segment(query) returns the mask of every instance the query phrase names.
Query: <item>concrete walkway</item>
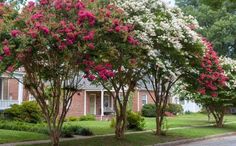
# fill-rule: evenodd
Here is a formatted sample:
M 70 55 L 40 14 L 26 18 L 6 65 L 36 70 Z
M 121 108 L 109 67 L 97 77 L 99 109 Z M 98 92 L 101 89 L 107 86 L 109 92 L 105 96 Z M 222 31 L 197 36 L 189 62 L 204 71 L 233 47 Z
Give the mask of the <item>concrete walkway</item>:
M 37 141 L 30 141 L 20 142 L 10 143 L 0 144 L 0 146 L 11 146 L 24 145 L 28 145 L 39 144 L 48 143 L 51 141 L 49 140 L 39 140 Z M 72 138 L 61 138 L 60 141 L 67 141 L 83 139 L 87 139 L 92 138 L 99 137 L 114 136 L 115 134 L 113 133 L 111 134 L 100 135 L 90 136 L 77 136 L 77 135 Z M 213 124 L 209 124 L 207 125 L 191 126 L 181 127 L 169 128 L 168 131 L 173 130 L 184 129 L 197 128 L 211 126 L 215 125 Z M 132 134 L 143 133 L 154 132 L 155 130 L 154 128 L 153 130 L 137 131 L 127 132 L 124 134 Z M 229 124 L 236 123 L 236 122 L 228 122 L 224 124 Z
M 206 140 L 194 142 L 186 144 L 178 145 L 179 146 L 236 146 L 236 135 L 230 135 L 232 136 L 220 137 L 214 138 Z

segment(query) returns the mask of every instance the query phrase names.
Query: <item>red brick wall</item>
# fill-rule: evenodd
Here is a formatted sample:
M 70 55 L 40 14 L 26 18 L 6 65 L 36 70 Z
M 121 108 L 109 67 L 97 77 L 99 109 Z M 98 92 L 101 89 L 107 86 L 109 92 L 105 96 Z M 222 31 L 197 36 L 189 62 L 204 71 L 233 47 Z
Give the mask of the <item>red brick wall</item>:
M 150 103 L 154 103 L 151 97 L 148 92 L 149 91 L 141 90 L 137 91 L 136 89 L 135 94 L 135 96 L 133 100 L 133 111 L 137 112 L 141 111 L 142 107 L 142 96 L 148 95 L 147 96 L 147 103 L 149 104 Z M 154 92 L 151 92 L 152 95 L 154 95 Z M 139 101 L 139 109 L 138 106 L 138 99 Z M 139 95 L 139 100 L 138 97 L 138 93 Z
M 78 92 L 78 93 L 73 96 L 72 102 L 70 108 L 68 112 L 67 117 L 72 116 L 80 116 L 84 114 L 84 91 L 82 90 Z
M 84 94 L 85 94 L 84 90 L 83 90 L 79 92 L 80 94 L 78 95 L 77 93 L 73 98 L 73 100 L 69 111 L 67 115 L 68 117 L 71 116 L 80 116 L 84 114 Z M 89 114 L 90 112 L 90 104 L 89 95 L 92 94 L 96 94 L 96 114 L 99 115 L 101 114 L 101 92 L 97 91 L 87 91 L 86 94 L 86 114 Z M 147 91 L 143 90 L 139 91 L 139 111 L 141 111 L 142 107 L 142 95 L 147 95 L 148 104 L 149 103 L 153 103 L 153 101 L 151 97 Z M 133 103 L 133 111 L 138 112 L 138 91 L 136 91 L 134 92 Z M 154 94 L 153 92 L 152 94 Z

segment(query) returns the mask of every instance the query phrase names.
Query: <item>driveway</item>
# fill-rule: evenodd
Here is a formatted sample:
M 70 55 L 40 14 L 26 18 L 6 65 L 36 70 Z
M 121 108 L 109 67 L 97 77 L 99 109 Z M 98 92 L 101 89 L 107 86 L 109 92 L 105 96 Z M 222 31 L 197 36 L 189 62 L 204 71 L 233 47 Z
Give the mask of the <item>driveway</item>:
M 236 135 L 231 135 L 233 136 L 221 137 L 215 138 L 207 140 L 200 141 L 186 144 L 178 145 L 179 146 L 236 146 Z

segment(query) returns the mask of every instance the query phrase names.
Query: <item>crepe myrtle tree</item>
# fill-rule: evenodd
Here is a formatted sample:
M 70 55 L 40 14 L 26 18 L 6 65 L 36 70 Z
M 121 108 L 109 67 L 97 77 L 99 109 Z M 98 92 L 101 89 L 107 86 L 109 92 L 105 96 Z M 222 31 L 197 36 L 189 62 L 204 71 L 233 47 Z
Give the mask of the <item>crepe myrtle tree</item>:
M 90 60 L 86 59 L 83 63 L 85 67 L 86 73 L 87 78 L 95 83 L 103 86 L 109 94 L 114 100 L 114 106 L 116 114 L 116 118 L 115 133 L 117 139 L 124 138 L 124 133 L 126 129 L 126 118 L 128 102 L 132 92 L 134 91 L 137 83 L 142 77 L 141 72 L 145 63 L 144 61 L 147 56 L 147 49 L 142 47 L 142 45 L 139 41 L 135 36 L 134 28 L 133 24 L 125 23 L 127 19 L 125 14 L 122 9 L 118 7 L 113 4 L 113 5 L 100 10 L 106 12 L 110 12 L 110 9 L 113 9 L 118 12 L 121 17 L 110 17 L 110 14 L 105 18 L 110 21 L 111 25 L 105 26 L 102 29 L 104 33 L 101 33 L 99 38 L 96 38 L 94 45 L 95 45 L 94 49 L 88 52 Z
M 217 54 L 213 49 L 213 45 L 209 42 L 204 38 L 203 37 L 202 42 L 206 48 L 205 54 L 201 60 L 200 64 L 194 66 L 194 68 L 192 72 L 182 78 L 183 79 L 180 84 L 181 84 L 179 93 L 183 95 L 184 94 L 189 96 L 189 98 L 200 104 L 208 110 L 213 116 L 215 120 L 217 128 L 218 127 L 223 127 L 223 121 L 226 110 L 226 108 L 232 106 L 232 96 L 231 96 L 226 92 L 228 91 L 230 86 L 227 86 L 228 82 L 229 82 L 229 78 L 222 67 L 222 65 Z
M 145 76 L 142 80 L 146 88 L 153 100 L 156 106 L 156 135 L 160 135 L 163 121 L 164 114 L 170 94 L 171 89 L 178 79 L 189 70 L 191 70 L 191 66 L 194 61 L 201 56 L 202 52 L 202 46 L 199 40 L 198 34 L 194 32 L 194 29 L 198 27 L 197 21 L 190 16 L 184 16 L 180 9 L 176 7 L 172 7 L 166 4 L 159 0 L 146 0 L 142 1 L 130 0 L 118 0 L 117 3 L 127 14 L 129 16 L 127 21 L 135 25 L 135 31 L 137 32 L 137 36 L 148 50 L 149 57 L 146 61 L 146 68 L 144 74 Z M 150 89 L 147 84 L 150 84 L 154 92 L 154 94 L 151 93 Z
M 226 84 L 226 89 L 225 89 L 220 93 L 229 98 L 230 98 L 231 102 L 231 104 L 229 104 L 235 106 L 236 104 L 236 99 L 235 101 L 236 95 L 236 60 L 230 58 L 228 57 L 222 56 L 218 59 L 220 60 L 220 64 L 225 72 L 225 73 L 228 78 L 228 82 Z
M 88 78 L 93 79 L 92 75 L 88 74 L 93 68 L 89 67 L 95 61 L 90 59 L 101 60 L 95 63 L 103 67 L 107 57 L 113 54 L 114 60 L 107 60 L 112 63 L 121 61 L 115 57 L 119 56 L 123 57 L 122 55 L 127 53 L 126 43 L 131 50 L 137 45 L 137 41 L 132 36 L 132 27 L 122 22 L 122 15 L 121 11 L 108 3 L 104 1 L 56 0 L 40 0 L 38 3 L 30 2 L 24 7 L 20 13 L 15 13 L 8 17 L 9 13 L 7 7 L 1 4 L 1 10 L 4 9 L 0 14 L 1 28 L 0 62 L 1 72 L 6 72 L 10 73 L 19 68 L 23 67 L 25 71 L 24 84 L 26 88 L 35 98 L 42 110 L 44 117 L 47 122 L 52 144 L 53 145 L 59 145 L 59 137 L 63 122 L 71 104 L 73 95 L 75 94 L 80 86 L 81 77 L 80 72 L 85 72 Z M 107 63 L 105 69 L 96 68 L 101 78 L 105 81 L 109 77 L 113 77 L 117 68 L 121 64 L 112 66 Z M 130 84 L 130 90 L 127 94 L 133 89 L 133 81 L 129 82 L 122 76 L 120 76 Z M 124 56 L 126 60 L 130 60 L 130 56 Z M 117 53 L 116 48 L 122 49 Z M 122 108 L 120 108 L 122 112 L 122 117 L 124 113 Z M 130 55 L 134 58 L 138 57 Z

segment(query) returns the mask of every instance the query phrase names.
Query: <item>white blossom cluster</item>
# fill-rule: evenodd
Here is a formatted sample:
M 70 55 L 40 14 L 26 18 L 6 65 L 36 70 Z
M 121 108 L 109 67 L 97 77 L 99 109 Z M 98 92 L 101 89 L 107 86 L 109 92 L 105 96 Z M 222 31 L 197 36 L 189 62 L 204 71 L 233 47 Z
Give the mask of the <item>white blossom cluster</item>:
M 145 43 L 148 44 L 149 48 L 155 48 L 154 44 L 165 44 L 169 47 L 175 48 L 175 49 L 180 51 L 183 47 L 183 43 L 195 43 L 199 38 L 196 32 L 192 30 L 193 26 L 195 28 L 199 27 L 197 21 L 191 16 L 184 16 L 182 12 L 179 8 L 175 7 L 170 7 L 165 3 L 160 0 L 117 0 L 116 4 L 124 10 L 128 16 L 128 22 L 140 27 L 141 29 L 137 32 L 138 36 L 137 37 Z M 156 51 L 153 50 L 149 52 L 151 55 L 156 56 Z
M 236 89 L 236 60 L 230 59 L 232 58 L 224 57 L 220 57 L 220 63 L 222 66 L 224 70 L 226 75 L 228 76 L 226 77 L 229 77 L 228 87 L 232 89 Z

